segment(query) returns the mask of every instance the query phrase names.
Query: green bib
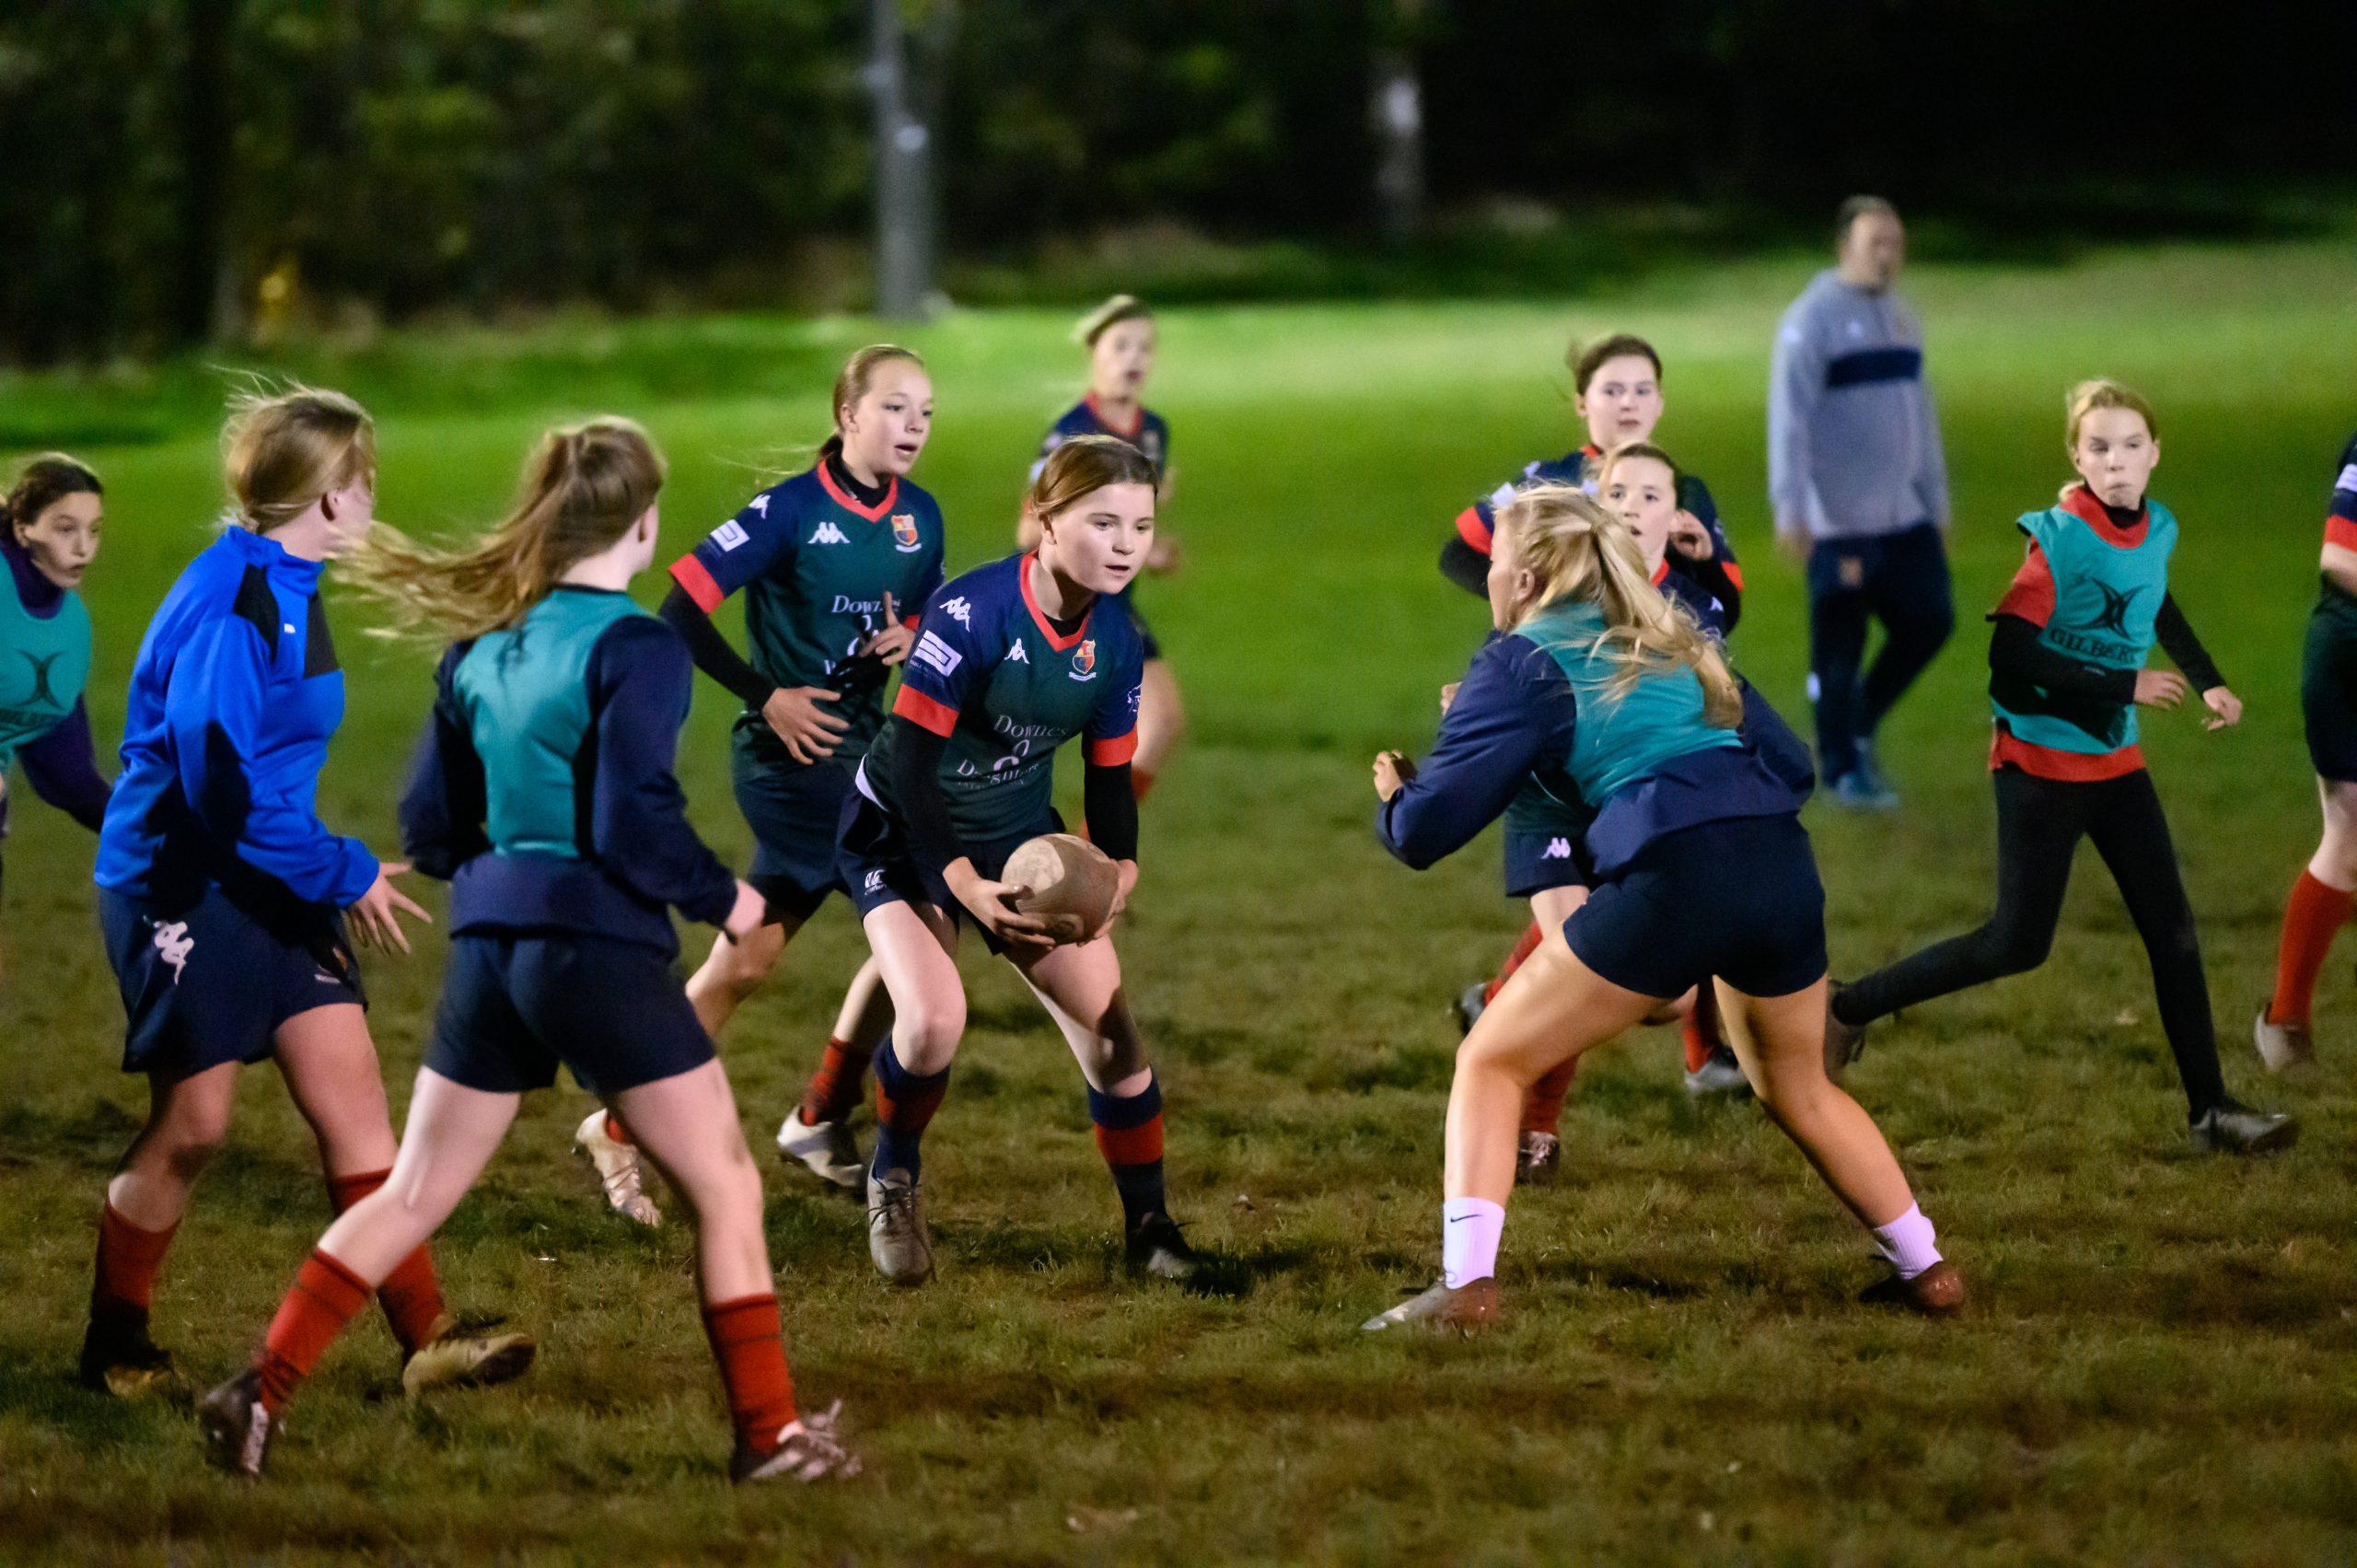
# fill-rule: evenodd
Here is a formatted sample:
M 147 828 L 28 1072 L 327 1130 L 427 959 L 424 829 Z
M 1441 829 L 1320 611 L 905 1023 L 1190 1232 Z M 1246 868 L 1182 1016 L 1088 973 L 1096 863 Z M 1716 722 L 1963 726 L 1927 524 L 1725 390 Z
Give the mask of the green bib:
M 2168 563 L 2178 536 L 2177 519 L 2157 501 L 2147 501 L 2145 535 L 2137 545 L 2124 547 L 2107 539 L 2093 524 L 2059 506 L 2021 517 L 2017 524 L 2045 556 L 2054 583 L 2056 602 L 2039 638 L 2040 644 L 2080 662 L 2115 670 L 2142 668 L 2155 641 L 2156 616 L 2167 591 Z M 2122 704 L 2106 734 L 2099 735 L 2058 714 L 2016 710 L 1992 699 L 1995 714 L 2022 740 L 2052 749 L 2098 756 L 2134 744 L 2139 735 L 2134 704 Z
M 83 694 L 91 664 L 91 623 L 79 594 L 67 590 L 53 615 L 42 620 L 25 610 L 0 565 L 0 774 L 6 771 L 19 747 L 41 737 L 70 714 Z
M 1708 723 L 1702 682 L 1690 668 L 1645 673 L 1617 696 L 1609 688 L 1620 670 L 1620 661 L 1601 641 L 1606 623 L 1600 608 L 1581 599 L 1553 606 L 1523 623 L 1515 633 L 1547 651 L 1572 684 L 1577 708 L 1573 749 L 1562 767 L 1590 807 L 1600 807 L 1610 796 L 1655 772 L 1670 759 L 1707 749 L 1741 746 L 1737 731 Z

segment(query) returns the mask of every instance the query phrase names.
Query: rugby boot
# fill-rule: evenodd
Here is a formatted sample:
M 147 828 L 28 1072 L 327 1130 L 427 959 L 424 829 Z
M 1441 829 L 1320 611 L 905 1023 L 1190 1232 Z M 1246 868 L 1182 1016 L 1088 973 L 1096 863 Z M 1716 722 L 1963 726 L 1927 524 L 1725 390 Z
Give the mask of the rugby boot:
M 1483 1277 L 1454 1289 L 1439 1280 L 1417 1295 L 1364 1322 L 1363 1331 L 1379 1331 L 1402 1327 L 1468 1333 L 1493 1326 L 1498 1315 L 1498 1295 L 1495 1277 Z
M 870 1172 L 866 1184 L 871 1259 L 884 1277 L 894 1285 L 913 1286 L 923 1284 L 934 1275 L 934 1261 L 920 1186 L 911 1173 L 895 1168 L 878 1175 Z
M 2270 1022 L 2267 1006 L 2263 1005 L 2257 1016 L 2254 1028 L 2255 1044 L 2265 1066 L 2271 1074 L 2313 1063 L 2314 1045 L 2309 1025 Z
M 636 1147 L 612 1138 L 606 1129 L 608 1112 L 602 1108 L 592 1112 L 576 1130 L 575 1149 L 594 1167 L 610 1207 L 625 1217 L 649 1227 L 659 1226 L 662 1218 L 659 1209 L 644 1192 L 643 1161 Z
M 412 1397 L 432 1389 L 489 1387 L 517 1378 L 531 1366 L 538 1350 L 533 1339 L 518 1331 L 499 1331 L 500 1318 L 454 1318 L 445 1315 L 430 1339 L 405 1361 L 402 1372 L 403 1390 Z
M 2298 1122 L 2287 1113 L 2260 1111 L 2229 1099 L 2190 1122 L 2189 1133 L 2196 1151 L 2206 1153 L 2254 1154 L 2286 1149 L 2298 1139 Z
M 1553 1183 L 1560 1170 L 1560 1139 L 1556 1133 L 1538 1131 L 1526 1131 L 1520 1134 L 1517 1151 L 1515 1177 L 1517 1185 L 1545 1185 Z
M 259 1370 L 250 1366 L 205 1395 L 196 1412 L 207 1459 L 218 1468 L 246 1478 L 258 1478 L 262 1472 L 268 1450 L 279 1424 L 261 1402 Z
M 1698 1100 L 1721 1098 L 1747 1098 L 1752 1095 L 1751 1086 L 1732 1050 L 1723 1044 L 1715 1047 L 1701 1067 L 1684 1072 L 1683 1082 L 1686 1095 Z
M 155 1396 L 186 1398 L 186 1386 L 168 1353 L 152 1342 L 145 1313 L 94 1311 L 79 1354 L 79 1379 L 86 1388 L 118 1398 Z
M 1844 1023 L 1835 1013 L 1835 1004 L 1844 989 L 1838 981 L 1829 987 L 1823 1042 L 1824 1062 L 1827 1076 L 1837 1084 L 1841 1081 L 1848 1068 L 1860 1058 L 1864 1048 L 1868 1026 Z
M 1863 1291 L 1858 1299 L 1864 1304 L 1897 1306 L 1927 1317 L 1947 1317 L 1961 1310 L 1968 1297 L 1964 1283 L 1953 1264 L 1944 1260 L 1910 1279 L 1894 1272 Z
M 798 1109 L 789 1112 L 775 1138 L 781 1156 L 806 1167 L 830 1186 L 855 1194 L 865 1190 L 867 1164 L 859 1153 L 856 1138 L 847 1120 L 805 1123 Z
M 810 1482 L 831 1477 L 850 1477 L 861 1472 L 862 1459 L 842 1443 L 837 1430 L 841 1403 L 838 1400 L 823 1411 L 801 1416 L 780 1430 L 776 1446 L 764 1454 L 740 1440 L 731 1460 L 730 1478 L 733 1483 L 779 1480 Z
M 1185 1239 L 1178 1224 L 1166 1212 L 1150 1213 L 1127 1230 L 1125 1241 L 1126 1264 L 1131 1272 L 1181 1283 L 1194 1280 L 1204 1261 Z
M 1469 1034 L 1485 1009 L 1487 1003 L 1488 981 L 1478 981 L 1469 985 L 1451 1002 L 1451 1012 L 1461 1035 Z

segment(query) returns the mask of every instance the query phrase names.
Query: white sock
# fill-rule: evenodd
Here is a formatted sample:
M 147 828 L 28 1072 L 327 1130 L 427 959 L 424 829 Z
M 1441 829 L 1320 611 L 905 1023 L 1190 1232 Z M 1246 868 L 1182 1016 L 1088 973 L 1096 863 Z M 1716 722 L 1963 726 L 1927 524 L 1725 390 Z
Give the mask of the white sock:
M 1469 1197 L 1446 1200 L 1444 1206 L 1444 1283 L 1457 1289 L 1473 1281 L 1493 1276 L 1504 1216 L 1504 1206 L 1488 1200 Z
M 1912 1279 L 1943 1260 L 1934 1244 L 1934 1228 L 1918 1206 L 1911 1204 L 1905 1214 L 1887 1225 L 1871 1229 L 1877 1246 L 1903 1279 Z

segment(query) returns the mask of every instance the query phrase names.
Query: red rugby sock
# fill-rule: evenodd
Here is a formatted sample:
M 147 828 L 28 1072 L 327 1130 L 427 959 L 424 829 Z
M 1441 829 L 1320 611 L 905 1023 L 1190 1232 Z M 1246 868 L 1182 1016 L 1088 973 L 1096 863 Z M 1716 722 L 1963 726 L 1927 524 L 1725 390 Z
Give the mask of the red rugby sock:
M 636 1146 L 626 1126 L 610 1110 L 604 1119 L 604 1131 L 607 1136 L 615 1143 L 627 1146 Z
M 1558 1132 L 1563 1103 L 1576 1072 L 1578 1058 L 1573 1057 L 1550 1070 L 1535 1083 L 1527 1094 L 1522 1119 L 1522 1132 Z
M 796 1418 L 791 1377 L 782 1341 L 778 1304 L 775 1295 L 761 1295 L 705 1305 L 702 1309 L 703 1323 L 725 1388 L 733 1424 L 739 1441 L 763 1455 L 777 1449 L 780 1431 Z
M 1544 933 L 1535 919 L 1526 929 L 1495 976 L 1484 988 L 1483 1000 L 1485 1005 L 1493 1000 L 1505 982 L 1538 949 L 1544 938 Z
M 377 1289 L 377 1299 L 404 1355 L 412 1354 L 431 1340 L 446 1315 L 446 1307 L 428 1249 L 422 1245 L 398 1264 Z M 390 1176 L 390 1169 L 327 1179 L 331 1208 L 338 1216 L 379 1189 Z
M 2351 912 L 2352 892 L 2329 887 L 2304 867 L 2289 893 L 2282 929 L 2276 985 L 2266 1014 L 2269 1022 L 2305 1025 L 2310 1021 L 2315 989 L 2334 938 Z
M 100 1215 L 92 1301 L 93 1317 L 107 1314 L 145 1318 L 151 1305 L 155 1283 L 178 1225 L 153 1231 L 141 1228 L 123 1216 L 110 1202 L 105 1202 Z
M 820 1064 L 808 1082 L 799 1106 L 798 1116 L 804 1125 L 842 1121 L 859 1105 L 864 1096 L 865 1078 L 876 1047 L 862 1048 L 830 1036 L 826 1044 Z
M 254 1364 L 261 1376 L 261 1401 L 273 1415 L 277 1414 L 349 1321 L 366 1304 L 370 1292 L 366 1283 L 324 1250 L 317 1249 L 304 1263 L 271 1324 L 263 1349 Z
M 1694 1072 L 1703 1066 L 1724 1040 L 1720 1028 L 1713 986 L 1706 981 L 1697 991 L 1694 1005 L 1682 1023 L 1686 1071 Z

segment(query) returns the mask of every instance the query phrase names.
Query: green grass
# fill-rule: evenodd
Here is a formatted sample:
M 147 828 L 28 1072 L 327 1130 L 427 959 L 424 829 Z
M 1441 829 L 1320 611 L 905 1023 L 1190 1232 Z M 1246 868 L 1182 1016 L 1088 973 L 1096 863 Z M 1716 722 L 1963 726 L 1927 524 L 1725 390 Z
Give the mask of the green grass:
M 2149 738 L 2201 922 L 2232 1083 L 2307 1121 L 2296 1151 L 2250 1165 L 2193 1159 L 2136 939 L 2090 854 L 2043 972 L 1933 1006 L 1882 1032 L 1852 1084 L 1892 1136 L 1980 1298 L 1963 1323 L 1935 1329 L 1848 1305 L 1873 1272 L 1861 1237 L 1756 1111 L 1689 1109 L 1665 1030 L 1599 1053 L 1573 1098 L 1565 1182 L 1516 1202 L 1507 1237 L 1511 1326 L 1478 1342 L 1367 1342 L 1354 1325 L 1432 1269 L 1451 994 L 1514 936 L 1491 839 L 1422 878 L 1391 865 L 1368 834 L 1367 756 L 1429 738 L 1434 693 L 1479 640 L 1480 612 L 1432 568 L 1464 498 L 1570 438 L 1557 359 L 1568 333 L 1641 329 L 1669 356 L 1667 444 L 1717 489 L 1751 575 L 1739 661 L 1796 717 L 1805 656 L 1797 573 L 1767 548 L 1760 396 L 1772 320 L 1809 268 L 1787 259 L 1655 281 L 1612 301 L 1192 309 L 1168 315 L 1157 401 L 1174 420 L 1186 573 L 1150 601 L 1192 703 L 1195 733 L 1146 814 L 1146 879 L 1123 954 L 1168 1087 L 1173 1191 L 1199 1237 L 1260 1266 L 1248 1300 L 1205 1302 L 1126 1283 L 1074 1067 L 1011 974 L 970 955 L 974 1021 L 927 1159 L 943 1273 L 928 1291 L 888 1295 L 870 1274 L 857 1210 L 777 1174 L 769 1223 L 802 1388 L 847 1401 L 871 1474 L 824 1491 L 731 1493 L 681 1226 L 644 1236 L 609 1220 L 566 1148 L 580 1097 L 540 1096 L 438 1248 L 456 1300 L 510 1312 L 544 1336 L 541 1367 L 510 1391 L 404 1405 L 382 1327 L 363 1323 L 304 1394 L 265 1485 L 233 1487 L 206 1470 L 183 1417 L 104 1403 L 70 1385 L 99 1189 L 138 1121 L 143 1087 L 114 1071 L 121 1019 L 94 935 L 86 836 L 29 801 L 7 852 L 12 972 L 1 998 L 0 1557 L 94 1561 L 280 1558 L 1165 1561 L 2296 1562 L 2357 1555 L 2357 1123 L 2341 966 L 2322 993 L 2326 1071 L 2310 1084 L 2260 1085 L 2244 1030 L 2270 979 L 2279 900 L 2315 833 L 2295 682 L 2325 482 L 2350 424 L 2357 332 L 2339 248 L 2119 253 L 2057 270 L 1922 270 L 1910 283 L 1926 318 L 1956 482 L 1961 631 L 1886 739 L 1909 810 L 1887 823 L 1812 816 L 1843 974 L 1979 918 L 1991 866 L 1980 609 L 2019 558 L 2010 518 L 2054 494 L 2063 388 L 2085 373 L 2119 374 L 2156 399 L 2167 456 L 2157 488 L 2185 520 L 2177 593 L 2250 708 L 2237 733 L 2164 717 Z M 614 407 L 644 418 L 670 450 L 669 549 L 734 508 L 758 466 L 819 431 L 826 378 L 865 326 L 747 317 L 411 338 L 270 360 L 349 387 L 381 413 L 385 515 L 427 528 L 492 516 L 544 420 Z M 93 706 L 110 734 L 137 633 L 215 504 L 215 377 L 184 366 L 68 379 L 0 378 L 0 445 L 80 443 L 109 476 L 110 541 L 89 593 L 101 634 Z M 268 1071 L 246 1084 L 232 1148 L 203 1183 L 158 1295 L 158 1333 L 207 1381 L 247 1354 L 325 1214 L 308 1142 Z M 960 564 L 999 552 L 1031 442 L 1071 389 L 1060 315 L 962 315 L 918 333 L 939 381 L 940 431 L 920 473 L 945 501 Z M 860 943 L 840 906 L 819 920 L 725 1045 L 758 1144 L 810 1066 Z M 389 844 L 391 776 L 425 702 L 424 661 L 366 645 L 344 617 L 354 708 L 322 792 L 329 821 Z M 433 939 L 413 960 L 371 967 L 379 1049 L 404 1099 L 441 963 Z M 749 848 L 725 788 L 725 702 L 702 692 L 683 767 L 698 825 L 732 857 Z

